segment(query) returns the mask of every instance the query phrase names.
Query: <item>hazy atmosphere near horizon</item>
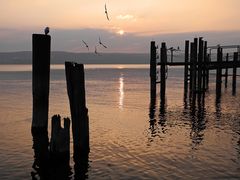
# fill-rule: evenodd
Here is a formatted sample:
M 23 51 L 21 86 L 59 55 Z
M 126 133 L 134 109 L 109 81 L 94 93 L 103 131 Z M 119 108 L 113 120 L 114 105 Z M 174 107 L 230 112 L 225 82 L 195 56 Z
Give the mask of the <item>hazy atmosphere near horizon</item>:
M 97 180 L 164 180 L 181 179 L 185 180 L 226 179 L 240 179 L 240 30 L 240 0 L 34 0 L 0 0 L 0 149 L 0 180 L 27 180 L 80 180 L 84 179 Z
M 50 0 L 2 0 L 0 8 L 1 15 L 0 20 L 1 24 L 0 29 L 0 52 L 19 51 L 31 51 L 31 33 L 43 33 L 43 29 L 48 25 L 50 28 L 50 33 L 52 37 L 52 50 L 57 51 L 88 52 L 81 40 L 83 39 L 89 44 L 90 52 L 94 52 L 94 47 L 97 43 L 100 35 L 102 40 L 109 48 L 101 50 L 105 52 L 148 53 L 149 49 L 149 43 L 152 39 L 158 42 L 165 41 L 171 46 L 177 46 L 184 47 L 183 43 L 185 39 L 202 36 L 206 39 L 213 45 L 226 43 L 235 44 L 239 44 L 240 22 L 239 24 L 240 15 L 239 11 L 240 1 L 236 0 L 184 0 L 180 1 L 176 0 L 167 1 L 157 0 L 133 0 L 129 1 L 125 0 L 109 0 L 105 1 L 97 0 Z M 104 7 L 105 2 L 107 4 L 109 21 L 105 18 Z

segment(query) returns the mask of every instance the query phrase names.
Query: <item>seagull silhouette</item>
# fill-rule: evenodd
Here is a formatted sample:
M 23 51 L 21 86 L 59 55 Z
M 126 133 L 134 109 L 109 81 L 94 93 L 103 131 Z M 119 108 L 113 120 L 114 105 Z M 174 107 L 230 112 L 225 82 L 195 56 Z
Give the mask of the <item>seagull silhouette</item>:
M 97 50 L 97 47 L 95 45 L 95 53 L 94 51 L 95 54 L 100 55 Z
M 105 48 L 106 48 L 108 47 L 104 45 L 101 41 L 100 36 L 99 39 L 99 44 L 101 45 Z
M 105 4 L 105 11 L 106 17 L 109 21 L 110 20 L 108 14 L 106 3 Z
M 45 35 L 47 35 L 49 33 L 50 29 L 51 28 L 47 27 L 44 29 Z
M 89 52 L 89 47 L 87 43 L 83 40 L 82 41 L 85 45 Z

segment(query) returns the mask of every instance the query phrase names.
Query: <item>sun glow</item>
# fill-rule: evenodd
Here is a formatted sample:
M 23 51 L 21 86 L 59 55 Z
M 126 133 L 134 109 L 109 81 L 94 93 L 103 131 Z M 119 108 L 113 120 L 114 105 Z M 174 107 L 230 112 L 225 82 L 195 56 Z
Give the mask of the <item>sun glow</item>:
M 120 35 L 124 35 L 125 31 L 124 33 L 124 30 L 119 30 L 117 33 Z

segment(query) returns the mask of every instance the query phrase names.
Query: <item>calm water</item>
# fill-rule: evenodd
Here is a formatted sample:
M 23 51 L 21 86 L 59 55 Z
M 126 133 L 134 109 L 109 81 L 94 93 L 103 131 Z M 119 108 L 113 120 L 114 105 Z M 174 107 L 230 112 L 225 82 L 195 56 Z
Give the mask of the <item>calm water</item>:
M 159 101 L 156 102 L 156 109 L 150 110 L 149 89 L 149 71 L 147 65 L 101 65 L 87 65 L 85 73 L 87 97 L 87 106 L 89 110 L 90 124 L 90 145 L 91 151 L 89 156 L 88 167 L 86 174 L 89 179 L 213 179 L 240 179 L 240 92 L 235 96 L 231 96 L 231 79 L 227 89 L 223 88 L 221 103 L 216 103 L 214 81 L 216 76 L 211 75 L 210 89 L 206 96 L 204 105 L 194 110 L 188 104 L 188 99 L 184 104 L 183 93 L 183 70 L 178 68 L 170 68 L 167 83 L 167 97 L 165 113 L 160 113 Z M 33 155 L 31 129 L 32 98 L 31 89 L 31 66 L 22 65 L 0 66 L 0 169 L 0 179 L 31 179 L 32 165 L 34 160 Z M 50 108 L 49 117 L 55 114 L 60 114 L 64 116 L 70 116 L 69 105 L 66 89 L 65 74 L 62 66 L 53 66 L 51 72 L 50 97 Z M 72 158 L 70 167 L 74 166 Z M 74 169 L 73 170 L 72 180 L 74 175 Z

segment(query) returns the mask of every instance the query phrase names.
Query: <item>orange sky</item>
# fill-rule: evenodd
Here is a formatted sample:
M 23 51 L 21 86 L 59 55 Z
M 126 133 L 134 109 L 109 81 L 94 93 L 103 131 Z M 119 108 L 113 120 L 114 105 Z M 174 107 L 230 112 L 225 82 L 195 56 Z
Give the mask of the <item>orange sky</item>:
M 239 10 L 240 4 L 240 0 L 176 0 L 120 0 L 105 1 L 97 0 L 27 0 L 1 0 L 0 10 L 1 14 L 0 18 L 1 26 L 7 28 L 35 28 L 47 25 L 53 28 L 75 29 L 78 28 L 101 28 L 114 31 L 116 32 L 120 30 L 127 32 L 131 32 L 143 34 L 174 33 L 178 32 L 209 31 L 216 30 L 220 31 L 227 30 L 240 30 L 240 22 L 239 24 L 240 15 Z M 110 18 L 109 23 L 104 16 L 104 5 L 106 1 Z
M 0 51 L 10 50 L 13 47 L 18 47 L 13 49 L 19 49 L 20 45 L 24 43 L 31 43 L 29 34 L 36 32 L 43 32 L 44 27 L 49 26 L 51 34 L 57 36 L 53 31 L 64 31 L 65 34 L 57 35 L 69 43 L 75 41 L 76 37 L 84 36 L 79 32 L 79 34 L 70 38 L 72 31 L 79 31 L 87 29 L 97 30 L 95 39 L 97 39 L 100 31 L 105 31 L 105 36 L 109 41 L 115 38 L 116 42 L 124 44 L 121 51 L 129 50 L 130 46 L 135 51 L 140 51 L 139 48 L 142 42 L 134 42 L 128 47 L 126 44 L 128 39 L 117 40 L 115 36 L 128 35 L 147 38 L 149 39 L 144 39 L 145 49 L 151 39 L 168 34 L 191 33 L 197 36 L 201 35 L 196 32 L 222 32 L 226 31 L 231 32 L 231 31 L 240 32 L 240 25 L 239 21 L 240 17 L 239 9 L 240 5 L 240 0 L 120 0 L 35 0 L 1 0 L 0 13 Z M 80 48 L 72 43 L 71 47 L 62 47 L 59 49 L 74 51 Z M 104 6 L 105 2 L 107 5 L 110 21 L 107 20 L 104 11 Z M 90 40 L 94 35 L 85 33 L 85 40 Z M 238 35 L 230 38 L 234 39 L 240 39 Z M 25 49 L 29 49 L 30 46 L 25 45 Z M 120 48 L 117 45 L 115 50 Z M 164 36 L 162 39 L 165 40 Z

